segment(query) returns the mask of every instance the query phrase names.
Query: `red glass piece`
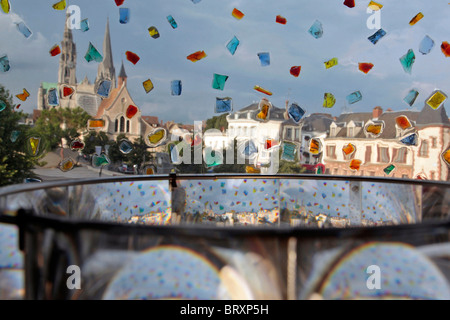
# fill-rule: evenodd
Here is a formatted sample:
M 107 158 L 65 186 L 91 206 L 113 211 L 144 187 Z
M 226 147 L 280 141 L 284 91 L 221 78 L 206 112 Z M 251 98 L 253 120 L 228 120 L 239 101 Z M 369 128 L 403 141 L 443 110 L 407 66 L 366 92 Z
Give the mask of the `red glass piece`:
M 244 16 L 244 14 L 239 10 L 235 8 L 234 8 L 232 12 L 232 16 L 237 19 L 239 20 L 243 18 Z
M 128 61 L 129 60 L 131 63 L 136 64 L 140 59 L 140 57 L 136 54 L 130 51 L 126 51 L 126 56 Z
M 400 116 L 396 118 L 396 123 L 400 128 L 404 130 L 410 128 L 412 126 L 410 122 L 406 116 Z
M 450 45 L 447 41 L 443 41 L 445 42 L 442 42 L 441 47 L 442 52 L 443 52 L 446 57 L 450 57 Z
M 72 88 L 68 87 L 64 87 L 63 90 L 63 96 L 66 97 L 71 95 L 74 91 Z
M 121 6 L 124 2 L 124 0 L 115 0 L 115 2 L 117 6 Z
M 16 107 L 17 110 L 21 105 L 22 104 L 18 104 Z
M 371 63 L 359 63 L 359 70 L 366 74 L 372 69 L 374 65 Z
M 290 71 L 291 75 L 295 76 L 293 77 L 298 77 L 300 73 L 301 69 L 301 66 L 295 66 L 291 67 Z
M 282 17 L 284 16 L 278 15 L 276 17 L 276 22 L 284 25 L 284 24 L 288 23 L 287 22 L 286 18 Z
M 266 142 L 265 147 L 267 151 L 268 149 L 272 148 L 273 144 L 273 143 L 272 139 L 267 139 Z
M 196 52 L 191 54 L 187 56 L 187 59 L 193 62 L 195 62 L 202 59 L 206 57 L 206 53 L 203 51 L 198 51 Z
M 129 105 L 126 111 L 126 116 L 130 119 L 138 112 L 138 108 L 136 106 L 130 105 Z
M 59 45 L 56 45 L 52 47 L 50 51 L 50 55 L 53 56 L 55 56 L 61 53 L 61 49 L 60 49 Z
M 74 150 L 78 150 L 83 149 L 85 145 L 84 144 L 82 141 L 76 140 L 71 143 L 71 149 Z
M 355 1 L 353 0 L 345 0 L 343 4 L 350 8 L 356 7 L 355 6 Z

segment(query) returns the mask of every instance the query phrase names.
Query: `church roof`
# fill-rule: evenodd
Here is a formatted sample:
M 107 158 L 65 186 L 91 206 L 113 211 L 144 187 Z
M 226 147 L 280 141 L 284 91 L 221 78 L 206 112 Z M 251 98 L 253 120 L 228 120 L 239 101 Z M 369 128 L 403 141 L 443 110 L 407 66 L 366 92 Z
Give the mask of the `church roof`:
M 126 74 L 123 62 L 122 60 L 122 63 L 119 75 L 120 78 L 127 78 L 127 74 Z

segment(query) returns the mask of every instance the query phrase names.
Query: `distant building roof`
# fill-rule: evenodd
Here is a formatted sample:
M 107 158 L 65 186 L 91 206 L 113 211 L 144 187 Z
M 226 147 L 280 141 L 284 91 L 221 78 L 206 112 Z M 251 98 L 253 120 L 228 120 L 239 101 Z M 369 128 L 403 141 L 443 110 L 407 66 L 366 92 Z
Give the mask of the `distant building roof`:
M 42 112 L 42 110 L 34 109 L 33 108 L 33 113 L 32 118 L 34 123 L 36 123 L 37 119 L 41 116 Z
M 158 117 L 154 116 L 142 116 L 141 118 L 146 122 L 151 125 L 153 126 L 154 125 L 159 125 L 159 121 Z

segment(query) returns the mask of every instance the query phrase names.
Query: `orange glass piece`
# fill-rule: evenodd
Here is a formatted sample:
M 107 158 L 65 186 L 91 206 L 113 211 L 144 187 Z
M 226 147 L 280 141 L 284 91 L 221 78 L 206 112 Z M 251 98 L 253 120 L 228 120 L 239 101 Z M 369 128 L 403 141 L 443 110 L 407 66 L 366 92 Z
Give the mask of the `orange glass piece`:
M 447 165 L 450 166 L 450 149 L 448 149 L 442 153 L 442 157 L 444 161 L 444 163 L 445 161 Z
M 376 11 L 380 10 L 380 9 L 384 6 L 379 3 L 372 1 L 371 0 L 368 6 L 371 10 Z
M 263 105 L 261 111 L 257 114 L 257 118 L 264 120 L 266 120 L 268 115 L 269 107 L 268 105 Z
M 443 53 L 446 57 L 450 57 L 450 45 L 447 41 L 443 41 L 441 45 L 441 49 Z
M 88 127 L 89 129 L 96 128 L 100 128 L 104 127 L 104 120 L 98 119 L 91 119 L 89 120 L 88 121 Z
M 261 173 L 261 170 L 258 168 L 257 168 L 250 166 L 246 166 L 246 173 Z
M 133 105 L 129 105 L 126 111 L 126 117 L 130 119 L 138 112 L 138 108 L 137 107 Z
M 409 23 L 411 26 L 415 24 L 425 16 L 420 12 L 415 16 L 413 17 Z
M 352 144 L 350 143 L 345 146 L 344 146 L 342 150 L 345 155 L 349 155 L 353 154 L 356 150 L 356 147 Z
M 381 132 L 383 126 L 379 124 L 371 124 L 367 126 L 367 132 L 371 133 L 375 135 L 379 135 Z
M 359 70 L 366 74 L 372 69 L 374 65 L 371 63 L 359 63 Z
M 272 92 L 269 91 L 257 85 L 254 88 L 255 90 L 270 96 L 272 95 Z
M 408 129 L 412 127 L 412 125 L 408 118 L 407 117 L 402 115 L 403 116 L 400 116 L 396 117 L 396 124 L 403 130 L 404 130 Z
M 153 175 L 155 173 L 153 167 L 147 167 L 146 170 L 146 174 L 149 175 Z
M 28 91 L 27 91 L 24 87 L 23 92 L 24 93 L 18 94 L 15 96 L 22 101 L 26 101 L 27 99 L 30 95 Z
M 284 16 L 278 15 L 276 17 L 276 22 L 281 24 L 285 25 L 287 22 L 286 18 L 282 17 Z
M 196 62 L 206 57 L 207 56 L 205 52 L 203 51 L 198 51 L 196 52 L 191 54 L 187 56 L 187 59 L 193 62 Z
M 349 166 L 351 170 L 359 170 L 361 165 L 362 161 L 357 159 L 352 159 L 349 165 Z
M 140 59 L 140 57 L 136 54 L 130 51 L 126 51 L 126 56 L 127 60 L 134 64 L 135 65 Z
M 61 171 L 65 172 L 69 171 L 73 169 L 75 165 L 75 162 L 70 158 L 69 158 L 60 162 L 59 167 Z
M 309 152 L 313 154 L 318 154 L 320 151 L 320 141 L 317 139 L 313 139 L 315 138 L 311 139 L 310 144 Z
M 55 56 L 61 53 L 61 48 L 60 50 L 59 44 L 58 46 L 57 44 L 53 46 L 50 50 L 50 52 L 49 50 L 51 56 Z
M 232 12 L 232 16 L 237 19 L 239 20 L 243 18 L 244 16 L 244 14 L 239 10 L 235 8 L 234 8 Z

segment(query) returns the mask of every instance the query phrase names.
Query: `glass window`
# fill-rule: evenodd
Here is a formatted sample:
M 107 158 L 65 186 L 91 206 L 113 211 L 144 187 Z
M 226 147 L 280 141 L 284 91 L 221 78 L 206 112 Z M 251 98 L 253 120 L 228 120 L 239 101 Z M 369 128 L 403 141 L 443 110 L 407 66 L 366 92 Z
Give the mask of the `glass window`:
M 422 142 L 420 146 L 419 152 L 419 156 L 422 157 L 428 157 L 428 141 L 426 140 L 422 140 Z

